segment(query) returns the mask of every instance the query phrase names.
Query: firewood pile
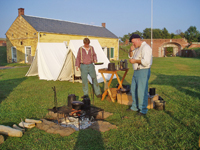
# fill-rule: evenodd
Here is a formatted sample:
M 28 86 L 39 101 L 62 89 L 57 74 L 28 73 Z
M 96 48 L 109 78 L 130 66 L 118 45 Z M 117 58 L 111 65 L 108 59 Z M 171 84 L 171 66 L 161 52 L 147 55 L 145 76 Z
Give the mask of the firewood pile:
M 25 128 L 31 128 L 35 127 L 36 124 L 39 124 L 43 122 L 40 120 L 29 119 L 25 119 L 25 120 L 24 122 L 21 118 L 21 122 L 17 125 L 15 124 L 14 123 L 12 127 L 3 125 L 0 125 L 0 134 L 3 134 L 1 135 L 0 136 L 0 143 L 1 145 L 4 141 L 4 139 L 3 135 L 5 135 L 13 137 L 22 137 L 24 132 L 25 132 Z

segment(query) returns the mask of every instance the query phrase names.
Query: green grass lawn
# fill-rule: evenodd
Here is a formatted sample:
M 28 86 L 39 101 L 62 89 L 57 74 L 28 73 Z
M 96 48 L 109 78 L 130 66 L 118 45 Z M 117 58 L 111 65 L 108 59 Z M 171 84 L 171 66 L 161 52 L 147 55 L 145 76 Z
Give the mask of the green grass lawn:
M 7 59 L 6 50 L 6 46 L 0 46 L 0 66 L 2 66 L 6 65 L 6 60 L 7 62 L 6 57 Z
M 164 58 L 154 58 L 149 83 L 149 87 L 156 87 L 156 93 L 160 95 L 166 102 L 166 111 L 149 110 L 147 116 L 139 118 L 135 113 L 126 112 L 128 106 L 106 101 L 101 101 L 95 97 L 94 102 L 95 106 L 103 108 L 106 111 L 113 113 L 113 115 L 105 119 L 107 121 L 113 124 L 117 125 L 118 129 L 115 129 L 102 133 L 89 129 L 78 131 L 67 137 L 61 137 L 60 135 L 50 134 L 37 128 L 27 129 L 23 137 L 19 138 L 5 136 L 5 142 L 0 145 L 0 149 L 76 149 L 81 150 L 86 149 L 97 150 L 110 149 L 117 150 L 150 149 L 154 150 L 161 149 L 198 149 L 199 144 L 200 128 L 200 59 L 192 58 L 170 57 Z M 39 119 L 44 118 L 47 113 L 47 109 L 54 107 L 54 93 L 51 87 L 55 86 L 57 91 L 58 106 L 67 105 L 67 96 L 70 94 L 75 94 L 80 97 L 83 95 L 82 88 L 80 83 L 72 83 L 64 81 L 51 81 L 39 80 L 38 77 L 25 77 L 28 67 L 23 68 L 17 68 L 0 70 L 0 124 L 10 126 L 17 124 L 23 119 L 28 118 Z M 131 64 L 129 64 L 129 71 L 125 79 L 124 84 L 131 84 L 133 72 Z M 120 59 L 127 59 L 125 52 L 120 52 Z M 116 87 L 117 81 L 115 78 L 111 84 L 111 87 Z M 121 119 L 121 116 L 127 116 L 127 119 Z M 119 75 L 121 78 L 124 72 L 120 72 Z M 103 91 L 103 82 L 100 86 Z M 91 93 L 91 85 L 90 90 Z

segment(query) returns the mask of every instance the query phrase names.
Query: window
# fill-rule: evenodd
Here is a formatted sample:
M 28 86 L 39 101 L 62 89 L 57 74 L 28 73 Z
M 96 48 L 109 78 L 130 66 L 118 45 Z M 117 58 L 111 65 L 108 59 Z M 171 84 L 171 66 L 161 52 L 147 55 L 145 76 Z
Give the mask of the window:
M 29 63 L 33 61 L 30 59 L 32 59 L 31 54 L 31 46 L 26 46 L 25 49 L 25 63 Z
M 17 62 L 17 52 L 15 47 L 11 47 L 11 52 L 12 58 L 12 62 Z

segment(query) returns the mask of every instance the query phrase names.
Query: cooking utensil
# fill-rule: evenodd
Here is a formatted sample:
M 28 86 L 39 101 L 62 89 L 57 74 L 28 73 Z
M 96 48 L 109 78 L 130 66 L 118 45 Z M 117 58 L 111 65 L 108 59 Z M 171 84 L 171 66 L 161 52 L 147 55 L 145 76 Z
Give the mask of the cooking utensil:
M 98 62 L 93 64 L 97 65 L 101 65 L 105 63 L 103 62 Z
M 109 63 L 108 66 L 108 70 L 110 71 L 114 71 L 115 69 L 115 63 Z
M 122 93 L 127 93 L 131 90 L 129 89 L 123 88 L 118 90 Z
M 128 63 L 126 59 L 125 58 L 123 68 L 126 69 L 128 68 Z
M 68 107 L 72 108 L 70 107 L 72 107 L 72 102 L 75 101 L 76 101 L 76 97 L 75 94 L 71 94 L 69 95 L 68 96 Z
M 84 98 L 82 102 L 84 103 L 84 107 L 83 105 L 84 110 L 89 110 L 90 108 L 90 98 L 88 97 L 89 98 Z
M 120 63 L 120 67 L 118 68 L 123 69 L 124 69 L 123 66 L 123 61 L 121 59 Z
M 156 89 L 154 88 L 150 88 L 149 91 L 150 95 L 155 95 L 156 91 L 155 93 Z
M 84 103 L 80 101 L 73 101 L 72 104 L 72 108 L 78 110 L 80 110 L 82 105 L 84 105 Z
M 119 70 L 119 65 L 116 65 L 116 70 Z
M 56 90 L 55 86 L 53 87 L 52 88 L 54 92 L 54 101 L 55 111 L 57 108 L 57 101 Z

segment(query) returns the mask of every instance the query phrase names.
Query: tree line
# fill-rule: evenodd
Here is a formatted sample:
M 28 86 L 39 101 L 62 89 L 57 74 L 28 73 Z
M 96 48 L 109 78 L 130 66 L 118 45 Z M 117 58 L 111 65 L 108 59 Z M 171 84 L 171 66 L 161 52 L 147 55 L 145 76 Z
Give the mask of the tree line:
M 195 42 L 200 42 L 200 33 L 195 26 L 191 26 L 186 30 L 188 31 L 183 32 L 179 29 L 180 30 L 176 30 L 176 34 L 172 33 L 170 34 L 166 28 L 160 29 L 152 29 L 153 33 L 153 39 L 178 39 L 183 38 L 187 39 L 188 43 Z M 131 33 L 129 33 L 123 36 L 124 37 L 119 37 L 121 42 L 125 42 L 128 38 L 128 41 L 130 37 L 133 33 L 136 34 L 140 35 L 143 39 L 151 39 L 151 28 L 147 28 L 142 31 L 144 32 L 141 32 L 137 30 L 135 32 Z

